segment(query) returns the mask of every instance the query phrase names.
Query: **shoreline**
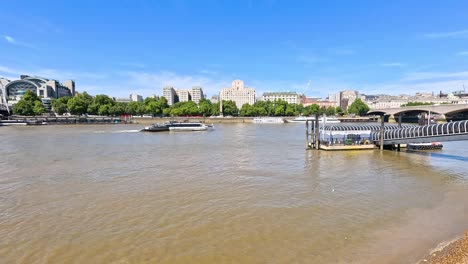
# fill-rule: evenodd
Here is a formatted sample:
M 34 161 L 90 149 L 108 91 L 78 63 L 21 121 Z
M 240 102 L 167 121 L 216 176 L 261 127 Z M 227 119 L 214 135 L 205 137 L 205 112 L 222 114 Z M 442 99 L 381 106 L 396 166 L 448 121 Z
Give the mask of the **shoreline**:
M 445 245 L 439 245 L 428 254 L 421 260 L 416 263 L 421 264 L 468 264 L 468 231 L 467 231 L 460 237 L 459 237 Z

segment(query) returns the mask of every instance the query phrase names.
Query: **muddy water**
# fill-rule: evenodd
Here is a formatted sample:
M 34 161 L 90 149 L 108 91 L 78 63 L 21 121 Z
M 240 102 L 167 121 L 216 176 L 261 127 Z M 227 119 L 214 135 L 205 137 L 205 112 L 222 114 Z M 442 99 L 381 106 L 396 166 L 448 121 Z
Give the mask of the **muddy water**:
M 444 149 L 433 154 L 399 153 L 386 151 L 318 152 L 304 150 L 304 128 L 300 125 L 219 124 L 214 131 L 187 133 L 137 133 L 138 126 L 76 126 L 0 127 L 0 262 L 7 263 L 256 263 L 413 263 L 442 241 L 451 239 L 468 229 L 468 142 L 446 143 Z

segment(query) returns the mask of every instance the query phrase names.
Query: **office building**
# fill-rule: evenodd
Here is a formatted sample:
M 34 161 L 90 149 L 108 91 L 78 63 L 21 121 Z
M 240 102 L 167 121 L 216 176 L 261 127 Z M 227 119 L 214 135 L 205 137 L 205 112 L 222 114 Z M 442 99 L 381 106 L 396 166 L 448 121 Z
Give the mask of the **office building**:
M 270 101 L 281 100 L 285 101 L 290 104 L 300 104 L 300 102 L 301 96 L 295 92 L 264 92 L 261 99 L 264 101 Z
M 248 104 L 253 105 L 255 102 L 255 90 L 252 88 L 244 87 L 244 82 L 241 80 L 234 80 L 230 88 L 226 88 L 221 90 L 220 95 L 220 100 L 224 100 L 227 101 L 231 100 L 235 102 L 236 106 L 240 109 L 242 105 L 247 103 Z

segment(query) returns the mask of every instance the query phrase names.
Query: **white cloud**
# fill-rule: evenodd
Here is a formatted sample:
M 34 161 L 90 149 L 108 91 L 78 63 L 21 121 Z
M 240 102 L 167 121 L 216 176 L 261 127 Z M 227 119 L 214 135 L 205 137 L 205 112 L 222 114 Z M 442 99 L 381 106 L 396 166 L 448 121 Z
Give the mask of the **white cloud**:
M 7 74 L 13 74 L 17 75 L 21 74 L 20 71 L 17 70 L 10 67 L 8 67 L 0 65 L 0 73 Z
M 433 39 L 438 38 L 463 38 L 468 37 L 468 30 L 462 30 L 458 31 L 446 32 L 432 33 L 424 34 L 424 37 Z
M 10 43 L 13 44 L 17 43 L 16 42 L 14 38 L 10 36 L 4 36 L 5 40 Z
M 468 56 L 468 51 L 461 51 L 463 52 L 458 52 L 457 55 L 462 56 Z
M 167 71 L 152 72 L 134 71 L 122 73 L 128 78 L 127 82 L 132 84 L 133 87 L 141 87 L 136 90 L 141 92 L 141 93 L 146 95 L 153 94 L 162 94 L 162 87 L 167 86 L 172 86 L 176 89 L 191 89 L 192 86 L 202 86 L 205 94 L 209 96 L 216 94 L 223 88 L 229 87 L 232 80 L 224 79 L 216 79 L 200 75 L 183 75 Z
M 384 67 L 402 67 L 406 66 L 406 64 L 398 62 L 393 62 L 389 63 L 382 63 L 381 66 Z
M 25 47 L 30 48 L 35 48 L 34 46 L 28 43 L 18 41 L 14 38 L 10 36 L 6 35 L 5 34 L 4 38 L 7 42 L 13 45 Z

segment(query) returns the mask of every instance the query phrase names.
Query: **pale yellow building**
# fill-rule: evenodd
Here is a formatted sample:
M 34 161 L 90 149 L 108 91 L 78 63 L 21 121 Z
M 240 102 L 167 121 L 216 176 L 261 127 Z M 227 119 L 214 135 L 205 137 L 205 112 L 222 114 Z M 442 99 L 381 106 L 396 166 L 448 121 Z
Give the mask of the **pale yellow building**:
M 241 80 L 234 80 L 230 88 L 226 88 L 221 90 L 220 95 L 220 100 L 224 100 L 227 101 L 231 100 L 235 102 L 237 107 L 240 109 L 241 108 L 243 104 L 247 103 L 251 105 L 255 104 L 255 90 L 252 88 L 244 87 L 244 82 Z

